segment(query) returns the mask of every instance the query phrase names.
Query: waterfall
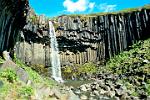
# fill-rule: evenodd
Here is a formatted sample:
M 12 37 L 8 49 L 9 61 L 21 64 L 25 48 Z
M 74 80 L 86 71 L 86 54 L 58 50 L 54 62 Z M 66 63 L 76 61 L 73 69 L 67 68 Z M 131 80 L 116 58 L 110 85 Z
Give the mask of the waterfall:
M 58 45 L 57 41 L 54 27 L 51 21 L 49 21 L 49 31 L 50 39 L 51 45 L 50 43 L 51 49 L 51 58 L 52 72 L 52 79 L 53 77 L 56 81 L 60 82 L 63 82 L 61 74 L 61 68 L 60 61 L 59 52 Z

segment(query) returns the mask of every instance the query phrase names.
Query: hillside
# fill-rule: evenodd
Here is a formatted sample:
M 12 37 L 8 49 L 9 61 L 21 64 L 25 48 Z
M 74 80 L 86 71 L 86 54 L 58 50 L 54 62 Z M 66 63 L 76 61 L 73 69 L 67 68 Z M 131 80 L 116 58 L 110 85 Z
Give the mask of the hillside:
M 91 86 L 96 83 L 100 81 L 104 81 L 104 84 L 106 84 L 106 86 L 110 86 L 114 84 L 119 84 L 124 87 L 123 93 L 128 90 L 127 94 L 128 93 L 127 97 L 129 96 L 130 98 L 134 97 L 144 99 L 150 96 L 150 65 L 150 39 L 146 39 L 148 40 L 141 41 L 131 46 L 129 51 L 125 51 L 117 55 L 106 62 L 106 66 L 103 65 L 99 66 L 99 68 L 92 77 L 96 79 L 95 82 L 90 82 Z M 1 58 L 0 61 L 1 65 L 0 69 L 0 98 L 4 100 L 13 99 L 24 99 L 29 100 L 29 99 L 33 100 L 36 98 L 40 98 L 46 100 L 50 99 L 51 100 L 50 98 L 58 98 L 57 96 L 60 98 L 64 98 L 71 94 L 69 94 L 66 89 L 64 89 L 65 93 L 60 90 L 62 87 L 61 85 L 56 83 L 56 82 L 49 78 L 44 77 L 40 75 L 32 69 L 24 64 L 20 61 L 15 58 L 14 62 L 10 61 L 6 61 Z M 116 98 L 119 96 L 115 95 L 111 94 L 111 95 L 106 94 L 106 96 Z M 79 73 L 81 74 L 85 73 L 89 74 L 90 71 L 83 70 L 86 71 Z M 77 90 L 76 89 L 81 86 L 79 84 L 78 87 L 73 88 L 73 90 Z M 73 74 L 75 72 L 70 72 L 72 73 L 67 73 L 67 75 Z M 88 90 L 90 91 L 85 91 L 93 93 L 95 91 Z M 55 93 L 57 94 L 56 96 L 52 95 Z M 100 93 L 100 95 L 105 95 L 102 93 Z M 107 90 L 103 90 L 107 92 L 109 91 Z M 116 89 L 118 88 L 114 87 L 112 87 Z M 55 88 L 57 90 L 52 90 Z M 109 82 L 110 83 L 105 83 L 105 82 Z M 91 68 L 91 66 L 88 67 Z M 76 93 L 76 91 L 73 92 Z M 83 84 L 82 87 L 84 86 Z M 51 95 L 50 97 L 48 96 Z M 61 99 L 64 100 L 66 99 Z

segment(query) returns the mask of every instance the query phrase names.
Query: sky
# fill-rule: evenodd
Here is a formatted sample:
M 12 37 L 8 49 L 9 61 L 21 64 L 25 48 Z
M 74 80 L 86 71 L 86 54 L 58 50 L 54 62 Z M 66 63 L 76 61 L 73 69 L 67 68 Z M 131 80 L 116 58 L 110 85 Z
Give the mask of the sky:
M 64 14 L 86 14 L 90 13 L 107 12 L 117 11 L 128 8 L 140 7 L 146 4 L 150 4 L 150 0 L 29 0 L 30 6 L 35 10 L 36 14 L 40 15 L 43 14 L 49 17 L 53 17 L 58 16 Z

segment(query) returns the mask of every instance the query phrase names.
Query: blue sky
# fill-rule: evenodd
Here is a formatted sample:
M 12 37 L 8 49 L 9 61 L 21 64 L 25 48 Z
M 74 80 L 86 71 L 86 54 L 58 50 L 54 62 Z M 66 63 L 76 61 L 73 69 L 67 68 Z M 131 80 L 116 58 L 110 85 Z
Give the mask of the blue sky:
M 52 17 L 64 14 L 84 14 L 100 12 L 108 12 L 121 10 L 127 8 L 131 8 L 138 7 L 142 6 L 146 4 L 150 4 L 150 0 L 29 0 L 31 6 L 35 11 L 38 15 L 43 14 L 44 14 L 49 17 Z

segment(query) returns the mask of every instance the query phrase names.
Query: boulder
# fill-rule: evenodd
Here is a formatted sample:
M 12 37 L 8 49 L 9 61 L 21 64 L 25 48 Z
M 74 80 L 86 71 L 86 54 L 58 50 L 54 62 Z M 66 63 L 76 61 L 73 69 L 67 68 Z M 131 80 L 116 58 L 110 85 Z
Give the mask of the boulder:
M 82 100 L 87 100 L 89 98 L 85 95 L 81 95 L 80 98 Z

